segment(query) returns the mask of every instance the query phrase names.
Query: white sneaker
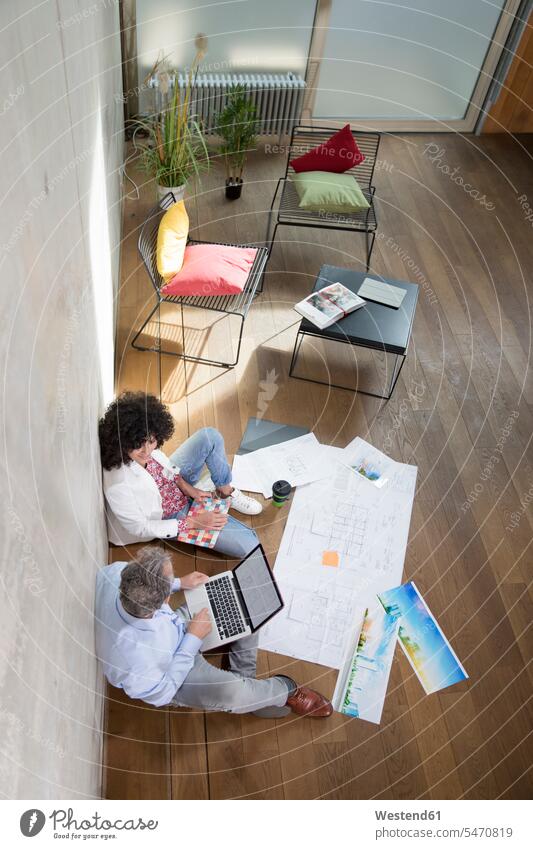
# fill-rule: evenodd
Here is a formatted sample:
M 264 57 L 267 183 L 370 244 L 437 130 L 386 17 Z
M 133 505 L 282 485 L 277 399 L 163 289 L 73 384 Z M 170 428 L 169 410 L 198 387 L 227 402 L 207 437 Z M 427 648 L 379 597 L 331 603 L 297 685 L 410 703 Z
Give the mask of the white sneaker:
M 230 498 L 230 504 L 231 508 L 248 515 L 256 515 L 262 512 L 262 506 L 257 500 L 245 495 L 238 489 L 234 488 Z

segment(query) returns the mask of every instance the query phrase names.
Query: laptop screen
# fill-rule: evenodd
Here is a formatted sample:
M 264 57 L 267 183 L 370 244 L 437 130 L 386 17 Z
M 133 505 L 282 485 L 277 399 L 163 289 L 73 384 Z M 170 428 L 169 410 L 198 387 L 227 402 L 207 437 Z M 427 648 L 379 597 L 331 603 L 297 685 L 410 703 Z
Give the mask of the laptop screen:
M 283 603 L 264 553 L 262 547 L 258 545 L 234 570 L 234 576 L 242 593 L 250 620 L 251 629 L 255 630 L 283 607 Z

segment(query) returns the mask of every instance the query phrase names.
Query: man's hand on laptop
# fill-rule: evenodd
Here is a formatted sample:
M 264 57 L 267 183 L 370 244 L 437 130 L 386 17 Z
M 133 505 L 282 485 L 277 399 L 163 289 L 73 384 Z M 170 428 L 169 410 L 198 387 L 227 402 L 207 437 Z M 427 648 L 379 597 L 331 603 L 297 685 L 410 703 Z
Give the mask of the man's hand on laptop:
M 221 530 L 227 522 L 227 516 L 215 510 L 213 511 L 202 511 L 198 513 L 193 517 L 187 517 L 187 523 L 190 528 L 201 530 Z
M 196 636 L 202 640 L 212 631 L 212 624 L 208 609 L 209 608 L 204 608 L 197 612 L 193 617 L 188 626 L 187 632 Z
M 198 571 L 194 571 L 185 575 L 180 578 L 181 585 L 181 589 L 187 589 L 191 590 L 203 584 L 209 580 L 209 576 L 205 574 Z

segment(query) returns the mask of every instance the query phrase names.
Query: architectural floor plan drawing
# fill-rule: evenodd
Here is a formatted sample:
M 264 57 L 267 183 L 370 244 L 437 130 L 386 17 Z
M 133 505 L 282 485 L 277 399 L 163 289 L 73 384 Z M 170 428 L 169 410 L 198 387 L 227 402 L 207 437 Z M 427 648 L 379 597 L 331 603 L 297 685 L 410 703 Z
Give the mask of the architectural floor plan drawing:
M 328 510 L 318 510 L 312 513 L 309 520 L 309 527 L 294 525 L 287 541 L 287 553 L 292 556 L 298 555 L 302 548 L 316 548 L 316 550 L 335 552 L 345 557 L 345 562 L 351 559 L 359 559 L 364 541 L 368 514 L 367 508 L 359 506 L 353 499 L 336 502 L 333 513 Z
M 331 519 L 332 524 L 329 533 L 328 549 L 336 551 L 345 555 L 356 557 L 360 556 L 361 550 L 364 542 L 368 515 L 368 511 L 366 507 L 359 506 L 354 498 L 347 498 L 336 503 L 335 510 Z
M 341 449 L 326 447 L 331 477 L 298 488 L 294 496 L 275 566 L 275 575 L 285 601 L 285 608 L 260 631 L 260 647 L 271 651 L 337 668 L 341 667 L 347 637 L 361 625 L 365 609 L 380 591 L 396 586 L 401 582 L 416 480 L 416 467 L 392 462 L 393 470 L 384 488 L 378 488 L 342 462 Z
M 322 446 L 314 434 L 308 433 L 285 442 L 268 446 L 243 456 L 236 455 L 233 464 L 233 481 L 235 486 L 250 491 L 259 491 L 267 498 L 272 497 L 272 483 L 277 480 L 286 480 L 293 486 L 300 486 L 327 477 L 330 471 L 326 461 L 327 446 Z

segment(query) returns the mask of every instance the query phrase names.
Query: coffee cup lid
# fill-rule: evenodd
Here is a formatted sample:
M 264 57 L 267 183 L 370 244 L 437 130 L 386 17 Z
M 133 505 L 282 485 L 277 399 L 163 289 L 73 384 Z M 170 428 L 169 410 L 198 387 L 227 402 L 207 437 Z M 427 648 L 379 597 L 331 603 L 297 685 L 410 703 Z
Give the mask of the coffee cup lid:
M 275 482 L 272 486 L 273 494 L 280 496 L 288 496 L 291 491 L 291 486 L 289 482 L 284 480 L 280 480 Z

